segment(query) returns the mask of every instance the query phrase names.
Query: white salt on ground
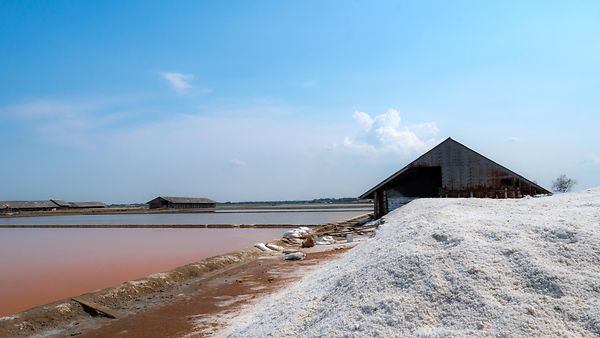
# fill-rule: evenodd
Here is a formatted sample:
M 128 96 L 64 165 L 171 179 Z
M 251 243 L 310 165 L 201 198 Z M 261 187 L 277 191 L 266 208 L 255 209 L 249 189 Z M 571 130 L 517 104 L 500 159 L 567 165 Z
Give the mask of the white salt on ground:
M 288 337 L 366 337 L 412 336 L 417 337 L 484 336 L 600 336 L 600 188 L 587 191 L 541 198 L 528 198 L 517 200 L 465 199 L 420 199 L 390 213 L 375 238 L 368 240 L 343 256 L 306 275 L 302 280 L 244 310 L 220 335 L 236 337 L 263 336 Z

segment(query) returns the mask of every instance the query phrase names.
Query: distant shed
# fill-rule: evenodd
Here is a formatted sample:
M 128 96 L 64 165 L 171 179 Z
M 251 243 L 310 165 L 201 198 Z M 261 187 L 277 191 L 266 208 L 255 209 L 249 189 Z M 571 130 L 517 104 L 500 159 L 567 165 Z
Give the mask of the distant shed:
M 50 200 L 36 201 L 0 201 L 0 212 L 10 212 L 33 211 L 48 211 L 74 209 L 105 208 L 105 204 L 101 202 L 67 202 L 63 200 L 55 199 Z
M 490 198 L 519 198 L 526 195 L 551 194 L 548 190 L 463 145 L 455 140 L 449 138 L 444 141 L 409 164 L 360 196 L 361 198 L 374 200 L 375 217 L 378 218 L 397 208 L 413 199 L 423 197 L 467 197 Z
M 3 211 L 51 211 L 60 208 L 57 204 L 49 200 L 45 200 L 41 201 L 0 201 L 0 209 Z
M 166 197 L 160 196 L 148 202 L 147 203 L 150 209 L 166 208 L 181 209 L 214 209 L 216 206 L 216 202 L 210 199 L 206 198 L 177 197 Z

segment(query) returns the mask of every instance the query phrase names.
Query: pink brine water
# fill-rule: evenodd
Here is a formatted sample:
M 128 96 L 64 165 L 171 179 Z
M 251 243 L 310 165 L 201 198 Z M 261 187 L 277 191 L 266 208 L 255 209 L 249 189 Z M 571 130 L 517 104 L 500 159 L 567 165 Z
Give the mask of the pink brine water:
M 285 229 L 0 229 L 0 316 L 12 314 L 34 306 L 40 305 L 64 298 L 112 286 L 157 272 L 165 271 L 212 256 L 222 254 L 251 246 L 258 241 L 267 241 L 281 236 Z

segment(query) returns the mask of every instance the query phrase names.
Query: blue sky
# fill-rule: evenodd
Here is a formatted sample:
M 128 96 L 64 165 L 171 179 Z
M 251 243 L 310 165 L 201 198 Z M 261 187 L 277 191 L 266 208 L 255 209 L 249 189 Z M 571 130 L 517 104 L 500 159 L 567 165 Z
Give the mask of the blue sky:
M 555 2 L 551 1 L 404 1 L 384 2 L 362 1 L 176 1 L 0 1 L 0 141 L 2 146 L 0 199 L 31 199 L 102 200 L 108 202 L 144 202 L 158 195 L 206 196 L 221 201 L 297 199 L 359 195 L 446 137 L 451 137 L 547 187 L 561 172 L 578 180 L 577 190 L 600 185 L 600 20 L 600 4 L 594 1 Z

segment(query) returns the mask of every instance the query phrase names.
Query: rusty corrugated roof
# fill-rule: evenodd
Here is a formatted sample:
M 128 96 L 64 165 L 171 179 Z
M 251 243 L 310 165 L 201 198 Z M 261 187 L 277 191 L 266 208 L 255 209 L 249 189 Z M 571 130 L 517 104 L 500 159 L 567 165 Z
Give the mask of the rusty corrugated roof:
M 361 195 L 360 198 L 373 198 L 373 193 L 399 176 L 412 167 L 422 159 L 431 153 L 438 150 L 441 146 L 450 142 L 454 145 L 461 147 L 466 150 L 473 153 L 474 155 L 486 160 L 510 174 L 526 182 L 530 185 L 533 186 L 547 194 L 551 194 L 551 192 L 536 183 L 531 181 L 509 169 L 484 156 L 477 152 L 456 141 L 449 137 L 445 140 L 413 161 L 372 188 L 368 191 Z

